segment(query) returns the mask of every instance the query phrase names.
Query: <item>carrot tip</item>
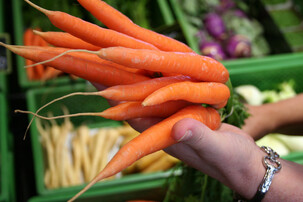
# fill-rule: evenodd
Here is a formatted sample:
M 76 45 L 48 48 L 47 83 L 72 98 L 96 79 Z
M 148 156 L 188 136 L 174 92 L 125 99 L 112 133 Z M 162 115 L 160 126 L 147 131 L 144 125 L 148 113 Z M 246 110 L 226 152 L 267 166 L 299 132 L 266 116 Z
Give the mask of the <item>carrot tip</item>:
M 6 48 L 8 48 L 9 45 L 6 44 L 2 42 L 0 42 L 0 45 Z
M 149 104 L 148 103 L 143 101 L 142 104 L 142 106 L 147 107 L 145 106 L 149 106 Z
M 45 9 L 35 4 L 28 0 L 25 0 L 25 2 L 26 2 L 30 5 L 38 10 L 46 15 L 48 15 L 50 12 L 50 10 Z
M 37 30 L 33 30 L 33 33 L 40 36 L 43 32 Z
M 12 45 L 6 44 L 2 42 L 0 42 L 0 45 L 8 49 L 13 52 L 16 51 L 19 46 Z

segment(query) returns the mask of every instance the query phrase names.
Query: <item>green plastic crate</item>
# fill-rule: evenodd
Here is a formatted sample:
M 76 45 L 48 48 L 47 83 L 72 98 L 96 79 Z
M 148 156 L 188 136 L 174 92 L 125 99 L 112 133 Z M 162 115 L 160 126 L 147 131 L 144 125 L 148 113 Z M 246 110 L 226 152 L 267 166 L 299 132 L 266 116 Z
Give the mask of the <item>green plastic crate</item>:
M 303 166 L 303 152 L 294 152 L 286 156 L 282 157 L 283 159 L 295 162 L 299 164 L 302 164 Z
M 231 83 L 232 81 L 233 86 L 237 86 L 247 84 L 251 84 L 257 86 L 261 90 L 275 89 L 279 83 L 293 79 L 295 82 L 295 89 L 297 93 L 303 92 L 303 82 L 302 78 L 303 74 L 303 53 L 295 53 L 291 54 L 285 54 L 273 56 L 270 56 L 258 59 L 246 59 L 229 62 L 224 63 L 230 73 Z
M 93 201 L 116 202 L 120 202 L 130 200 L 151 200 L 160 201 L 164 198 L 166 189 L 165 190 L 166 179 L 171 176 L 172 172 L 169 171 L 165 172 L 160 172 L 152 174 L 148 174 L 144 175 L 135 174 L 132 176 L 127 176 L 117 180 L 104 183 L 96 186 L 98 188 L 93 188 L 89 190 L 81 197 L 76 201 Z M 74 188 L 74 191 L 71 193 L 61 193 L 34 197 L 29 200 L 31 202 L 51 202 L 66 201 L 72 197 L 76 192 L 80 190 L 79 188 Z
M 122 178 L 99 183 L 92 187 L 83 198 L 90 197 L 101 199 L 110 198 L 114 199 L 119 197 L 124 198 L 134 198 L 137 196 L 153 197 L 147 193 L 150 191 L 156 191 L 158 197 L 165 192 L 163 188 L 167 177 L 172 173 L 168 171 L 150 174 L 135 174 L 122 177 Z M 65 200 L 77 192 L 84 187 L 84 185 L 57 189 L 47 189 L 44 184 L 44 164 L 42 147 L 39 141 L 39 135 L 34 122 L 30 131 L 32 148 L 36 186 L 38 196 L 48 196 L 44 199 L 52 201 L 52 197 L 58 197 Z M 41 115 L 46 115 L 47 111 L 51 111 L 55 115 L 62 115 L 61 106 L 64 105 L 68 107 L 70 114 L 81 112 L 99 112 L 109 107 L 107 101 L 103 98 L 99 96 L 74 96 L 74 97 L 65 99 L 57 103 L 52 104 L 45 110 L 41 111 Z M 28 90 L 26 97 L 27 97 L 28 110 L 35 111 L 44 104 L 60 96 L 73 92 L 96 90 L 93 87 L 85 84 L 77 84 L 72 86 L 64 86 L 55 88 L 39 88 Z M 76 127 L 83 122 L 89 126 L 96 126 L 100 127 L 107 126 L 116 126 L 121 125 L 121 122 L 106 119 L 99 117 L 75 117 L 70 119 Z
M 52 86 L 59 86 L 65 84 L 83 82 L 85 81 L 82 79 L 77 79 L 76 81 L 72 79 L 68 76 L 61 76 L 55 79 L 50 80 L 45 82 L 37 81 L 30 81 L 27 77 L 26 72 L 24 67 L 25 63 L 25 59 L 19 56 L 15 56 L 17 57 L 17 64 L 18 78 L 20 86 L 25 89 L 33 87 Z M 13 12 L 13 18 L 15 38 L 15 44 L 19 45 L 23 44 L 23 34 L 26 26 L 23 20 L 24 14 L 23 8 L 26 2 L 19 0 L 12 0 Z M 174 23 L 174 19 L 170 9 L 166 1 L 167 0 L 159 0 L 155 1 L 150 1 L 153 3 L 157 2 L 157 6 L 151 8 L 156 10 L 151 12 L 154 16 L 152 22 L 157 23 L 156 25 L 160 27 L 163 26 L 169 26 Z M 46 16 L 42 12 L 40 18 L 45 19 L 45 24 L 50 24 L 50 23 Z M 39 12 L 35 9 L 30 7 L 32 12 Z M 78 4 L 74 4 L 70 6 L 77 6 L 82 7 Z M 89 11 L 83 11 L 87 13 Z M 46 31 L 51 31 L 49 30 L 43 30 Z M 44 0 L 47 1 L 49 0 Z
M 6 92 L 7 87 L 7 83 L 5 82 L 7 82 L 6 73 L 0 71 L 0 92 Z M 3 33 L 4 33 L 4 7 L 3 0 L 0 0 L 0 34 Z
M 8 201 L 9 195 L 9 190 L 8 188 L 10 171 L 8 161 L 8 143 L 7 139 L 8 133 L 7 110 L 7 103 L 5 99 L 5 97 L 1 92 L 0 97 L 0 183 L 0 201 Z

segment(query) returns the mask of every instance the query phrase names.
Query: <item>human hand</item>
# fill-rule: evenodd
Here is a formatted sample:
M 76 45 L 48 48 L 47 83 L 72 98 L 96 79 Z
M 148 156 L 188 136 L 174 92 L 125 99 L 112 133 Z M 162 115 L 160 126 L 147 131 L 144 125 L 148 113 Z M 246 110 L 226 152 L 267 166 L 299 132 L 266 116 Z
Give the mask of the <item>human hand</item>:
M 227 186 L 234 190 L 242 196 L 249 199 L 253 197 L 264 175 L 264 167 L 262 163 L 262 158 L 264 154 L 251 137 L 238 128 L 228 124 L 223 123 L 219 129 L 215 131 L 211 130 L 203 124 L 193 119 L 183 119 L 175 124 L 172 130 L 172 137 L 179 142 L 178 143 L 164 150 L 168 153 L 174 156 L 194 168 L 220 181 Z
M 245 198 L 250 199 L 253 197 L 264 175 L 265 171 L 262 161 L 265 154 L 254 142 L 253 137 L 249 135 L 245 131 L 233 126 L 223 123 L 219 129 L 215 131 L 211 130 L 202 123 L 192 119 L 183 119 L 175 124 L 172 131 L 172 137 L 176 139 L 179 143 L 165 149 L 166 152 L 178 158 L 189 165 L 218 180 Z M 270 191 L 266 195 L 263 201 L 276 201 L 281 199 L 281 201 L 302 201 L 303 197 L 303 188 L 302 184 L 303 176 L 303 166 L 281 159 L 282 169 L 273 181 Z M 145 118 L 141 119 L 128 120 L 132 127 L 141 132 L 158 122 L 162 119 Z M 291 103 L 290 106 L 296 107 L 296 111 L 301 112 L 295 104 Z M 104 87 L 94 84 L 100 91 Z M 282 107 L 272 107 L 272 109 L 278 110 Z M 110 105 L 118 104 L 109 100 Z M 295 116 L 294 120 L 303 120 Z M 188 130 L 193 131 L 189 134 L 185 135 Z
M 248 112 L 250 115 L 245 121 L 245 123 L 242 128 L 244 132 L 245 132 L 251 136 L 254 140 L 257 140 L 270 133 L 271 132 L 273 132 L 276 127 L 276 123 L 273 110 L 272 111 L 271 106 L 268 105 L 270 104 L 263 104 L 265 105 L 257 106 L 247 105 Z

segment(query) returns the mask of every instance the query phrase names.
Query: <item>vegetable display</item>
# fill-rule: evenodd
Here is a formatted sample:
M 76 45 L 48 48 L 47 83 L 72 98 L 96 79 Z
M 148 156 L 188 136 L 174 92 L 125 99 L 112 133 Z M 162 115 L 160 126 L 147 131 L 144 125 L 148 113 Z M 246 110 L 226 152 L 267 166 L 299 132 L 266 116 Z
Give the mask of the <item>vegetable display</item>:
M 51 124 L 43 124 L 38 119 L 37 126 L 41 139 L 41 142 L 45 152 L 46 160 L 45 158 L 46 166 L 44 174 L 44 181 L 46 188 L 53 189 L 63 187 L 79 185 L 90 181 L 94 176 L 98 174 L 99 170 L 103 169 L 107 162 L 120 146 L 122 146 L 138 135 L 139 133 L 127 125 L 112 127 L 106 127 L 91 129 L 84 125 L 75 128 L 67 117 L 61 125 L 52 120 Z M 121 173 L 111 178 L 118 178 L 121 174 L 124 175 L 137 172 L 144 173 L 163 171 L 170 168 L 176 164 L 179 161 L 163 152 L 159 151 L 150 156 L 143 158 Z
M 229 0 L 218 0 L 214 1 L 204 0 L 187 1 L 183 0 L 177 0 L 178 3 L 183 12 L 187 27 L 183 32 L 187 32 L 190 37 L 195 37 L 195 40 L 198 44 L 199 50 L 201 54 L 220 60 L 224 60 L 240 58 L 265 56 L 270 53 L 270 48 L 263 35 L 263 29 L 260 23 L 248 15 L 249 11 L 248 6 L 243 1 Z
M 173 125 L 178 121 L 185 118 L 193 118 L 203 123 L 214 131 L 219 128 L 223 120 L 230 123 L 236 119 L 238 127 L 243 120 L 238 121 L 234 116 L 240 117 L 237 113 L 242 113 L 244 109 L 239 107 L 233 111 L 233 106 L 237 105 L 236 99 L 233 95 L 231 83 L 229 79 L 229 73 L 223 64 L 212 58 L 197 54 L 186 45 L 176 40 L 150 30 L 147 30 L 132 23 L 127 17 L 104 2 L 95 0 L 85 1 L 78 0 L 80 4 L 94 14 L 100 9 L 100 19 L 107 29 L 60 11 L 53 11 L 42 8 L 27 0 L 25 1 L 46 15 L 53 24 L 64 32 L 65 36 L 78 38 L 79 44 L 88 43 L 101 49 L 96 51 L 87 50 L 91 48 L 74 49 L 68 48 L 64 45 L 57 47 L 25 46 L 17 46 L 1 44 L 17 54 L 36 63 L 32 65 L 49 65 L 63 72 L 72 74 L 85 80 L 103 85 L 110 88 L 103 91 L 90 93 L 94 95 L 106 95 L 112 99 L 116 90 L 122 93 L 115 99 L 122 102 L 100 113 L 67 114 L 55 117 L 44 117 L 37 114 L 41 109 L 54 102 L 75 95 L 89 95 L 89 93 L 76 93 L 61 97 L 40 108 L 36 113 L 17 110 L 15 111 L 34 114 L 33 118 L 38 117 L 49 120 L 84 115 L 102 116 L 113 119 L 126 121 L 131 118 L 154 117 L 164 118 L 160 122 L 150 127 L 121 147 L 101 171 L 94 166 L 93 170 L 98 170 L 98 175 L 87 177 L 91 182 L 69 201 L 73 201 L 97 182 L 111 177 L 123 171 L 140 159 L 148 155 L 162 150 L 177 143 L 170 135 Z M 90 163 L 84 162 L 84 173 L 86 173 L 90 164 L 96 165 L 98 151 L 95 151 Z M 51 176 L 49 169 L 45 178 L 49 180 Z M 78 130 L 88 130 L 83 127 Z M 43 33 L 36 32 L 36 34 L 43 35 Z M 128 94 L 127 89 L 133 92 Z M 140 87 L 135 91 L 136 85 Z M 142 37 L 147 34 L 147 38 Z M 133 93 L 134 98 L 130 98 Z M 90 158 L 85 158 L 88 162 Z
M 252 105 L 260 105 L 264 103 L 271 103 L 290 98 L 295 97 L 297 93 L 294 89 L 295 84 L 294 80 L 288 80 L 290 81 L 285 81 L 278 84 L 276 89 L 271 89 L 260 91 L 256 86 L 250 85 L 244 85 L 236 87 L 235 90 L 239 95 L 243 97 L 246 102 Z M 287 155 L 291 152 L 299 152 L 303 151 L 303 136 L 291 136 L 280 134 L 269 134 L 255 142 L 259 145 L 268 145 L 273 148 L 283 156 Z

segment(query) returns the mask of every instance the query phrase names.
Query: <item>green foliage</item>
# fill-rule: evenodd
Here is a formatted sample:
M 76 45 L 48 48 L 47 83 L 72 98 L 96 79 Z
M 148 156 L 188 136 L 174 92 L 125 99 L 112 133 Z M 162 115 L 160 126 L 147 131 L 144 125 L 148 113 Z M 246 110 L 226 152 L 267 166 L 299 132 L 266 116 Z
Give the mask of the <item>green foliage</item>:
M 193 168 L 189 167 L 182 163 L 180 163 L 176 169 L 182 172 L 182 175 L 175 176 L 168 179 L 168 189 L 164 202 L 214 202 L 212 201 L 221 202 L 228 202 L 233 200 L 233 194 L 232 190 L 227 187 L 220 182 L 200 172 Z

